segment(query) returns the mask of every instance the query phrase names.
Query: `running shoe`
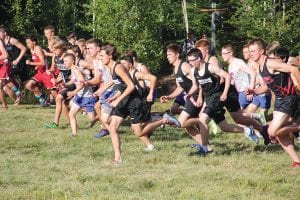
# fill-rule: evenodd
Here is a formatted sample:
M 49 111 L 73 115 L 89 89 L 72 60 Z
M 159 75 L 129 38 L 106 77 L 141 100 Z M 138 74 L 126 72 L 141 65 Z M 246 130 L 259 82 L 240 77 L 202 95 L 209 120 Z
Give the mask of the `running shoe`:
M 212 150 L 205 150 L 203 146 L 199 144 L 193 144 L 194 148 L 196 148 L 196 151 L 189 154 L 191 155 L 195 155 L 204 156 L 214 151 Z
M 155 149 L 156 148 L 152 145 L 147 146 L 144 150 L 147 151 L 154 151 Z
M 56 122 L 53 122 L 49 123 L 45 123 L 45 127 L 48 128 L 58 128 L 58 124 L 54 123 Z
M 15 101 L 16 106 L 17 105 L 21 102 L 25 95 L 24 91 L 23 93 L 22 91 L 17 97 Z
M 170 125 L 174 125 L 179 128 L 180 127 L 181 127 L 180 123 L 176 118 L 169 115 L 170 114 L 165 113 L 163 116 L 163 118 L 167 119 L 167 120 Z
M 106 129 L 102 129 L 98 132 L 100 133 L 97 133 L 94 137 L 98 139 L 103 137 L 109 135 L 109 131 Z
M 46 107 L 50 106 L 47 100 L 48 99 L 42 99 L 42 98 L 38 101 L 40 101 L 40 106 L 42 107 Z
M 296 162 L 293 162 L 291 166 L 293 168 L 300 168 L 300 163 Z
M 250 126 L 246 128 L 246 130 L 245 135 L 248 139 L 253 141 L 257 144 L 259 143 L 259 139 L 257 135 L 256 135 L 252 126 Z

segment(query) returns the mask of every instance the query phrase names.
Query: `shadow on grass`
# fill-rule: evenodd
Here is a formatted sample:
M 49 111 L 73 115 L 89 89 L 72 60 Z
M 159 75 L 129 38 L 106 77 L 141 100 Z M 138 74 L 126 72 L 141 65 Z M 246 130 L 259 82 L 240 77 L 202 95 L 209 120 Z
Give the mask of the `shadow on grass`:
M 224 143 L 214 142 L 213 145 L 215 148 L 214 154 L 219 155 L 231 155 L 232 153 L 241 152 L 250 153 L 254 151 L 255 152 L 275 152 L 282 151 L 282 149 L 280 145 L 270 145 L 266 146 L 262 145 L 253 146 L 253 144 L 248 144 L 237 142 L 233 143 L 229 142 L 230 143 Z

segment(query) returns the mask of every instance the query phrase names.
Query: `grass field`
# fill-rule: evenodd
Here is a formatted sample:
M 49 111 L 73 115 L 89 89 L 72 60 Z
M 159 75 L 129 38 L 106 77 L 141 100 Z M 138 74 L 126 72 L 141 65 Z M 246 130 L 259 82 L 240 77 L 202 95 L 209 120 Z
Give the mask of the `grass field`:
M 66 127 L 64 118 L 59 129 L 47 129 L 43 127 L 45 122 L 51 122 L 54 115 L 54 108 L 41 108 L 37 106 L 22 105 L 18 106 L 10 106 L 7 111 L 0 111 L 0 177 L 0 199 L 133 199 L 212 199 L 239 199 L 296 200 L 300 199 L 300 169 L 290 169 L 291 160 L 282 150 L 279 146 L 272 146 L 256 145 L 241 134 L 223 134 L 211 137 L 211 143 L 214 147 L 214 153 L 210 154 L 205 157 L 193 156 L 189 154 L 195 150 L 187 146 L 194 141 L 181 129 L 169 128 L 159 129 L 153 134 L 152 139 L 157 149 L 151 153 L 143 151 L 144 147 L 128 126 L 122 126 L 121 131 L 123 165 L 117 166 L 111 166 L 110 161 L 113 157 L 112 145 L 108 136 L 99 140 L 92 138 L 100 127 L 87 128 L 89 124 L 86 116 L 79 115 L 79 137 L 70 137 L 71 132 L 70 128 Z M 166 108 L 156 103 L 154 110 L 165 110 Z

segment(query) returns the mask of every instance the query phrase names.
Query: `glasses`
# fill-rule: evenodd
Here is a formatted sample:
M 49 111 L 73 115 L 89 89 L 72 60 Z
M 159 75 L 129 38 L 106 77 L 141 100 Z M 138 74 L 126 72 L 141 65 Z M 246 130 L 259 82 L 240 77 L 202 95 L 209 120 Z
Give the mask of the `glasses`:
M 193 59 L 187 59 L 188 62 L 191 63 L 189 62 L 194 62 L 200 59 L 198 58 L 200 57 L 197 57 Z
M 225 55 L 230 53 L 232 52 L 223 52 L 220 54 Z

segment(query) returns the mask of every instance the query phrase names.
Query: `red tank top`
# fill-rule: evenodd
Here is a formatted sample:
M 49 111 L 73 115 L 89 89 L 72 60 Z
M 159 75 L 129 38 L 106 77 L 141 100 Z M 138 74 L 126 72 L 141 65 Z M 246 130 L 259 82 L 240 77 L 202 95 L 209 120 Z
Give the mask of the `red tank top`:
M 37 66 L 36 67 L 37 71 L 41 72 L 45 72 L 46 68 L 45 65 L 39 65 Z M 38 57 L 34 51 L 32 53 L 32 60 L 35 62 L 40 62 L 40 58 Z

